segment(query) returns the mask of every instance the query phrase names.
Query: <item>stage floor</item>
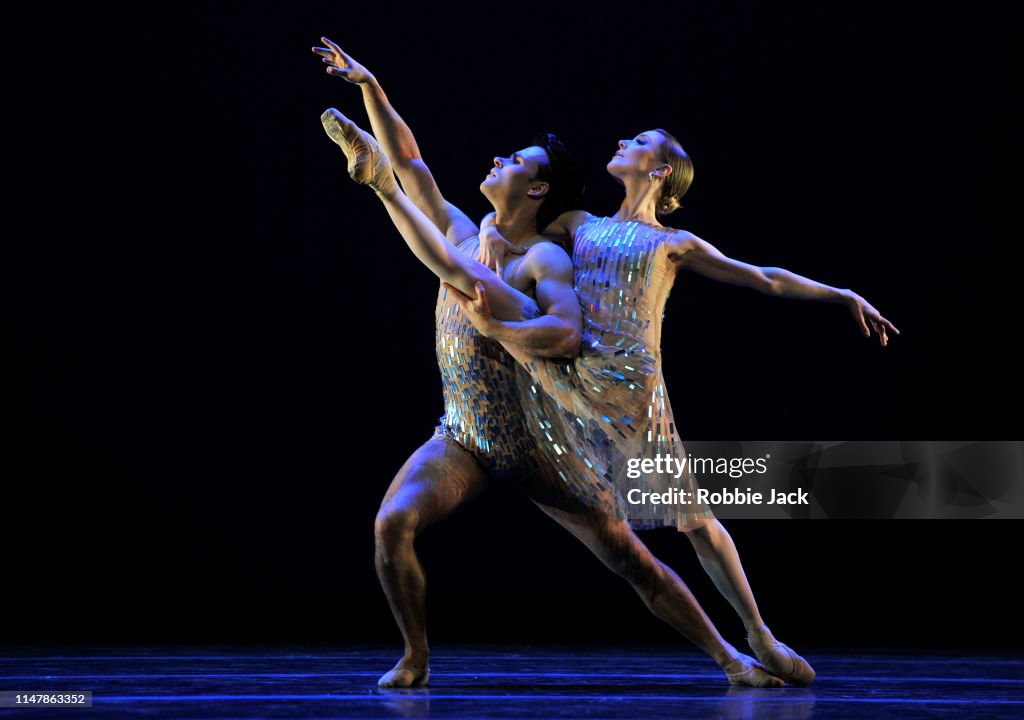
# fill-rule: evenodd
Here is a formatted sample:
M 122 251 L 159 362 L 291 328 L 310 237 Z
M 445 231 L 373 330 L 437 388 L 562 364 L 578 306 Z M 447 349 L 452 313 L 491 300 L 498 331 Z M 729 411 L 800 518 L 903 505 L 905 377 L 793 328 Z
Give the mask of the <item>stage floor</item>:
M 819 674 L 811 688 L 755 689 L 731 688 L 712 662 L 687 649 L 594 647 L 434 647 L 430 688 L 418 690 L 379 690 L 375 680 L 398 659 L 392 648 L 187 648 L 83 649 L 52 651 L 5 650 L 0 657 L 0 691 L 92 691 L 93 708 L 0 708 L 0 717 L 171 718 L 186 720 L 205 718 L 743 718 L 753 719 L 870 717 L 874 720 L 923 717 L 1024 718 L 1024 660 L 1017 656 L 884 653 L 866 654 L 804 652 Z

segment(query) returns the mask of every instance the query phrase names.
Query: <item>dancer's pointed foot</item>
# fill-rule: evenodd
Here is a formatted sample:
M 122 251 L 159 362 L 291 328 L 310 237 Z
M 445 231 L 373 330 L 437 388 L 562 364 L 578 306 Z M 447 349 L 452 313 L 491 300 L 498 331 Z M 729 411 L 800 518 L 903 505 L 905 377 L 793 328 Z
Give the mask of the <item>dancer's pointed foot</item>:
M 390 161 L 373 136 L 362 130 L 344 115 L 334 108 L 329 108 L 321 115 L 321 121 L 328 136 L 341 147 L 348 161 L 348 173 L 358 183 L 371 186 L 379 195 L 389 196 L 398 190 Z
M 747 641 L 759 661 L 768 671 L 790 683 L 801 687 L 809 685 L 815 679 L 816 673 L 807 661 L 786 645 L 776 640 L 767 629 L 750 631 L 747 637 Z
M 379 679 L 378 686 L 382 688 L 413 688 L 427 686 L 429 679 L 429 666 L 417 666 L 411 659 L 403 657 L 394 667 Z
M 762 668 L 753 658 L 738 652 L 736 657 L 729 664 L 722 666 L 730 685 L 756 687 L 784 687 L 784 681 Z

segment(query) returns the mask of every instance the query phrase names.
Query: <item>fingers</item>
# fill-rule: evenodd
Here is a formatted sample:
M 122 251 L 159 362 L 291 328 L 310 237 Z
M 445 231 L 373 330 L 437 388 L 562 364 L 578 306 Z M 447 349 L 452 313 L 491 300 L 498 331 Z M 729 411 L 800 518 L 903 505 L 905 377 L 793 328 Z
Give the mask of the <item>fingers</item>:
M 488 268 L 497 272 L 498 263 L 498 259 L 491 255 L 489 251 L 485 246 L 481 246 L 478 261 Z
M 888 320 L 884 318 L 880 318 L 881 322 L 885 323 L 886 327 L 897 335 L 901 332 Z
M 333 52 L 327 48 L 319 47 L 313 47 L 312 52 L 326 58 L 333 54 Z
M 504 266 L 503 262 L 503 258 L 497 258 L 495 262 L 495 271 L 499 278 L 503 278 Z
M 484 253 L 486 259 L 483 264 L 492 270 L 496 270 L 499 262 L 499 258 L 491 252 L 489 246 Z
M 342 52 L 340 47 L 337 44 L 325 37 L 321 37 L 321 39 L 332 51 L 340 53 Z
M 477 300 L 482 308 L 483 312 L 489 316 L 493 315 L 484 284 L 481 282 L 476 282 Z
M 474 300 L 453 286 L 446 282 L 442 282 L 442 286 L 450 293 L 452 293 L 457 302 L 464 306 L 468 303 Z
M 859 306 L 854 311 L 855 318 L 860 326 L 865 337 L 870 337 L 870 331 L 866 322 L 864 316 L 863 312 Z
M 526 253 L 528 249 L 517 245 L 510 244 L 507 251 L 512 253 L 521 255 Z
M 873 323 L 875 330 L 878 335 L 881 346 L 883 347 L 887 346 L 888 341 L 885 326 L 878 322 Z

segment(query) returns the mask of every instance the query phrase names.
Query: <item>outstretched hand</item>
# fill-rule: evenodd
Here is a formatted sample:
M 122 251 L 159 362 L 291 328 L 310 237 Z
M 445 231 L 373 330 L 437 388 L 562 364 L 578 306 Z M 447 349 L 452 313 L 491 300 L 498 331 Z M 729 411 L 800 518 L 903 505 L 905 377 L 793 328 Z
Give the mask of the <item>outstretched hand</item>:
M 526 253 L 526 249 L 513 244 L 506 240 L 497 229 L 496 222 L 496 213 L 492 212 L 482 219 L 479 237 L 480 243 L 478 261 L 496 272 L 499 278 L 503 279 L 503 272 L 505 261 L 505 256 L 510 253 L 520 255 Z
M 442 282 L 443 286 L 458 302 L 466 316 L 482 336 L 489 337 L 493 331 L 496 323 L 483 283 L 476 282 L 476 299 L 468 296 L 446 282 Z
M 879 337 L 880 344 L 884 347 L 889 343 L 888 331 L 898 336 L 901 332 L 888 320 L 880 315 L 878 311 L 862 297 L 851 291 L 847 297 L 847 304 L 865 337 L 870 337 L 869 323 Z
M 355 84 L 364 84 L 373 79 L 373 75 L 363 66 L 346 53 L 335 43 L 323 36 L 321 39 L 327 47 L 313 47 L 312 52 L 322 57 L 324 63 L 328 65 L 326 70 L 327 74 L 344 79 Z

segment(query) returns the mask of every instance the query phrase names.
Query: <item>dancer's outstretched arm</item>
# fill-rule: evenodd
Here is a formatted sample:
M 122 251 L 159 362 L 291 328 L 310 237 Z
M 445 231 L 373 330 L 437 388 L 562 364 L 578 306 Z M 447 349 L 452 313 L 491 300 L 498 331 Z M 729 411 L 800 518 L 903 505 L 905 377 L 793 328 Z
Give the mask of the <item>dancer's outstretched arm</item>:
M 727 257 L 711 244 L 686 231 L 677 231 L 668 242 L 669 256 L 679 268 L 689 269 L 713 280 L 752 288 L 762 293 L 790 298 L 842 303 L 848 307 L 866 337 L 870 337 L 869 322 L 874 329 L 883 347 L 888 343 L 888 331 L 897 335 L 901 332 L 860 295 L 848 289 L 839 289 L 776 267 L 758 267 Z
M 408 197 L 451 242 L 455 243 L 477 234 L 479 228 L 470 218 L 443 197 L 428 167 L 424 161 L 412 131 L 391 104 L 375 76 L 328 38 L 322 37 L 326 47 L 314 47 L 312 51 L 322 57 L 328 74 L 360 86 L 373 133 L 390 159 L 403 189 Z

